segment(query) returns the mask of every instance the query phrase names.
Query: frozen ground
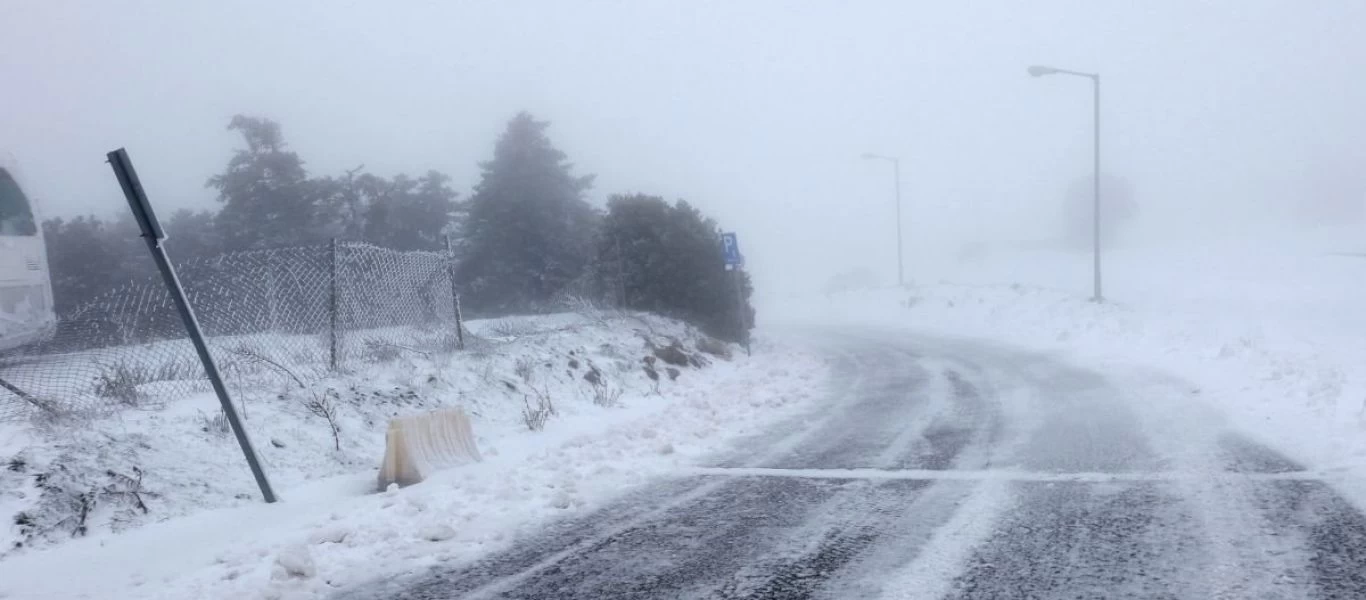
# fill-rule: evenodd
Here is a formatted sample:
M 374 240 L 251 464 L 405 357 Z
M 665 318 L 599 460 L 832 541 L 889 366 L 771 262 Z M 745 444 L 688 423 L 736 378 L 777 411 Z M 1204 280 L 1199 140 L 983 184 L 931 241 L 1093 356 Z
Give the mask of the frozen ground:
M 601 365 L 638 364 L 643 345 L 633 328 L 562 322 L 551 335 L 500 336 L 522 352 L 492 358 L 483 369 L 411 359 L 366 378 L 353 393 L 416 389 L 413 410 L 437 401 L 469 406 L 489 460 L 397 493 L 368 494 L 378 435 L 326 455 L 331 436 L 297 409 L 274 413 L 257 441 L 289 434 L 275 461 L 309 466 L 281 472 L 287 502 L 271 508 L 223 494 L 251 490 L 244 470 L 214 465 L 230 441 L 182 434 L 180 452 L 207 459 L 195 476 L 213 503 L 235 506 L 0 559 L 0 589 L 14 597 L 322 597 L 336 592 L 353 598 L 563 597 L 887 597 L 892 598 L 1109 597 L 1344 598 L 1366 596 L 1366 520 L 1357 508 L 1366 497 L 1366 384 L 1358 363 L 1366 353 L 1366 260 L 1350 233 L 1118 247 L 1107 253 L 1107 303 L 1090 303 L 1089 257 L 1030 245 L 973 248 L 952 270 L 913 269 L 917 285 L 792 300 L 766 309 L 770 324 L 822 324 L 807 337 L 759 348 L 755 358 L 724 362 L 659 385 L 622 367 L 623 408 L 603 409 L 585 395 L 561 404 L 563 414 L 543 433 L 520 432 L 518 355 L 532 355 L 560 398 L 591 389 L 563 371 L 572 348 Z M 167 425 L 134 414 L 116 426 L 161 432 Z M 182 425 L 196 418 L 173 407 L 157 414 Z M 153 465 L 185 464 L 166 450 Z M 363 418 L 342 430 L 366 430 Z
M 952 265 L 913 263 L 910 290 L 876 289 L 789 301 L 779 320 L 862 324 L 992 340 L 1052 352 L 1089 368 L 1123 365 L 1155 368 L 1189 381 L 1195 389 L 1191 400 L 1217 409 L 1240 428 L 1304 463 L 1323 468 L 1354 469 L 1366 477 L 1366 294 L 1366 235 L 1358 227 L 1290 233 L 1272 231 L 1221 238 L 1215 233 L 1200 240 L 1176 239 L 1143 245 L 1124 245 L 1105 251 L 1105 304 L 1091 304 L 1091 255 L 1048 249 L 1037 243 L 970 247 Z M 1366 502 L 1366 491 L 1356 491 L 1353 497 Z
M 810 343 L 836 358 L 835 375 L 819 413 L 796 418 L 748 444 L 768 451 L 719 458 L 580 519 L 559 524 L 481 561 L 441 565 L 349 591 L 342 598 L 369 599 L 677 597 L 682 598 L 1366 598 L 1359 566 L 1366 557 L 1366 519 L 1361 512 L 1366 466 L 1363 380 L 1357 361 L 1366 354 L 1366 324 L 1357 308 L 1366 297 L 1366 260 L 1355 255 L 1354 237 L 1267 237 L 1114 249 L 1108 253 L 1108 302 L 1090 303 L 1088 257 L 1032 245 L 976 249 L 943 281 L 788 301 L 775 321 L 817 328 Z
M 1366 597 L 1366 580 L 1358 567 L 1366 552 L 1366 518 L 1333 490 L 1339 474 L 1307 470 L 1248 439 L 1215 412 L 1193 407 L 1188 383 L 1147 369 L 1112 366 L 1101 372 L 1077 366 L 1048 353 L 870 327 L 812 329 L 810 342 L 832 357 L 832 380 L 814 411 L 787 420 L 737 446 L 751 451 L 725 453 L 613 502 L 595 513 L 560 521 L 480 560 L 436 564 L 339 592 L 337 600 L 413 600 L 661 598 L 731 599 L 852 598 L 997 600 L 1005 598 L 1229 598 L 1326 599 Z
M 30 539 L 29 545 L 54 547 L 12 550 L 0 558 L 0 598 L 187 598 L 318 597 L 388 572 L 403 572 L 483 554 L 550 519 L 591 510 L 607 499 L 693 463 L 735 439 L 799 410 L 822 382 L 826 366 L 819 356 L 760 340 L 753 358 L 721 359 L 694 351 L 695 333 L 677 323 L 655 318 L 591 319 L 564 316 L 471 325 L 476 332 L 497 340 L 495 348 L 446 356 L 404 355 L 305 390 L 287 384 L 247 399 L 248 425 L 283 501 L 271 507 L 260 503 L 231 437 L 215 430 L 211 395 L 170 400 L 153 410 L 132 411 L 45 436 L 15 426 L 0 433 L 0 454 L 21 459 L 6 474 L 5 513 L 62 514 L 33 482 L 35 473 L 80 472 L 68 482 L 78 500 L 86 490 L 99 500 L 87 518 L 88 536 L 72 540 L 55 516 L 41 522 L 57 533 Z M 469 410 L 485 462 L 454 469 L 405 490 L 373 493 L 386 419 L 390 415 L 452 404 Z M 675 338 L 707 365 L 679 368 L 676 381 L 661 360 L 656 362 L 658 380 L 645 373 L 647 342 L 665 345 Z M 549 395 L 558 412 L 541 432 L 527 431 L 522 412 L 527 398 Z M 338 408 L 341 449 L 336 451 L 328 425 L 302 405 L 330 391 Z M 596 369 L 605 383 L 596 387 L 583 378 Z M 134 502 L 129 489 L 139 490 L 145 513 Z M 136 485 L 103 471 L 138 477 Z

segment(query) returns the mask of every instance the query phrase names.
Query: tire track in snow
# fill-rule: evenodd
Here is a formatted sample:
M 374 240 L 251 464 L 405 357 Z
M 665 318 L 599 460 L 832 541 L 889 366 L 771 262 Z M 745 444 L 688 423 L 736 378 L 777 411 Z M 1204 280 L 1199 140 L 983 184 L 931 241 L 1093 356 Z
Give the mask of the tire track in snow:
M 1084 378 L 1068 384 L 1071 375 L 1061 371 L 1039 382 L 1040 389 L 1076 389 L 1084 404 L 1064 400 L 1046 419 L 1020 457 L 1029 470 L 1072 472 L 1077 469 L 1125 475 L 1109 481 L 1011 483 L 1015 498 L 989 540 L 979 545 L 944 598 L 1109 598 L 1328 599 L 1366 598 L 1366 518 L 1316 475 L 1270 450 L 1232 434 L 1191 404 L 1184 387 L 1153 377 L 1088 392 Z M 896 597 L 942 597 L 912 589 L 903 583 Z M 1178 478 L 1163 475 L 1168 468 L 1178 468 Z M 1114 450 L 1104 453 L 1104 439 L 1110 439 Z
M 852 507 L 829 506 L 820 542 L 794 555 L 778 551 L 744 569 L 723 591 L 709 597 L 759 599 L 786 598 L 833 598 L 866 597 L 870 590 L 869 579 L 884 575 L 889 567 L 903 567 L 932 538 L 931 534 L 953 516 L 977 485 L 918 480 L 872 482 Z M 925 469 L 980 469 L 990 465 L 988 447 L 1000 434 L 1001 413 L 994 398 L 989 398 L 953 365 L 942 366 L 936 360 L 925 367 L 940 371 L 937 378 L 940 398 L 921 426 L 909 427 L 891 440 L 875 459 L 879 467 L 905 467 Z
M 1016 482 L 1008 485 L 1012 500 L 991 535 L 977 546 L 947 590 L 946 597 L 954 599 L 1041 598 L 1183 598 L 1184 583 L 1199 578 L 1187 559 L 1199 553 L 1199 538 L 1189 533 L 1192 516 L 1168 483 L 1142 480 L 1101 482 Z M 1020 366 L 1018 373 L 1036 389 L 1050 392 L 1035 404 L 1043 419 L 1016 459 L 1025 470 L 1035 472 L 1156 473 L 1164 464 L 1153 451 L 1128 403 L 1100 375 L 1056 364 Z
M 1132 382 L 1069 367 L 1044 356 L 942 341 L 914 346 L 936 357 L 924 360 L 902 344 L 852 338 L 836 359 L 840 373 L 826 412 L 792 420 L 749 439 L 754 456 L 736 452 L 711 468 L 652 486 L 591 515 L 560 522 L 502 554 L 470 564 L 442 568 L 422 577 L 350 598 L 864 598 L 1366 598 L 1366 519 L 1323 482 L 1272 452 L 1236 437 L 1219 439 L 1208 423 L 1192 422 L 1180 389 L 1141 377 Z M 944 474 L 1001 473 L 1005 477 L 860 478 L 857 469 L 879 468 Z M 798 468 L 788 477 L 723 467 Z M 1154 397 L 1135 394 L 1172 394 L 1172 404 L 1149 406 Z M 953 393 L 953 401 L 934 402 L 937 393 Z
M 1291 591 L 1285 597 L 1321 599 L 1366 599 L 1366 574 L 1361 567 L 1366 561 L 1366 515 L 1340 495 L 1327 482 L 1310 480 L 1253 480 L 1246 484 L 1245 494 L 1250 504 L 1260 517 L 1259 527 L 1273 537 L 1282 541 L 1283 549 L 1274 558 L 1277 565 L 1277 588 Z M 1303 470 L 1301 466 L 1249 440 L 1231 435 L 1220 440 L 1226 470 L 1238 473 L 1295 473 Z
M 1181 512 L 1179 499 L 1156 484 L 1029 483 L 1016 485 L 1017 505 L 986 545 L 979 549 L 962 574 L 958 577 L 948 597 L 958 599 L 1055 598 L 1175 598 L 1196 597 L 1175 590 L 1182 590 L 1182 582 L 1192 582 L 1199 576 L 1182 561 L 1172 559 L 1200 546 L 1194 535 L 1179 535 L 1188 517 Z
M 548 598 L 663 597 L 769 598 L 805 597 L 820 593 L 827 582 L 856 562 L 898 523 L 906 522 L 913 512 L 931 513 L 916 500 L 928 489 L 956 486 L 958 482 L 829 480 L 759 477 L 703 477 L 675 480 L 660 494 L 640 494 L 614 506 L 636 518 L 618 519 L 607 513 L 605 520 L 616 525 L 593 524 L 594 516 L 562 524 L 506 553 L 465 567 L 429 573 L 418 580 L 348 596 L 356 598 Z M 897 347 L 864 346 L 842 359 L 854 375 L 845 380 L 852 386 L 842 397 L 840 410 L 794 440 L 801 427 L 778 428 L 790 436 L 769 440 L 779 451 L 748 464 L 825 467 L 856 465 L 954 465 L 967 446 L 984 442 L 999 415 L 982 395 L 951 372 L 931 373 L 916 365 L 912 354 Z M 925 394 L 946 394 L 955 389 L 949 382 L 957 377 L 959 392 L 974 394 L 961 400 L 928 401 Z M 668 502 L 667 507 L 641 515 L 640 508 Z M 681 492 L 686 498 L 669 500 L 668 494 Z M 745 464 L 734 458 L 721 464 Z

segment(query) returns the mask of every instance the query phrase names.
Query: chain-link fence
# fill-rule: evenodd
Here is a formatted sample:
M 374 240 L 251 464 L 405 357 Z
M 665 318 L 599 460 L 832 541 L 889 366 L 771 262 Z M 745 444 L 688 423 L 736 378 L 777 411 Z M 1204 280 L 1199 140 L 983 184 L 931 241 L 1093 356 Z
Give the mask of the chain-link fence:
M 231 388 L 282 380 L 304 385 L 361 360 L 374 363 L 408 354 L 456 350 L 465 333 L 458 330 L 458 303 L 448 254 L 437 252 L 402 252 L 359 243 L 333 243 L 328 245 L 245 251 L 177 265 L 178 274 L 196 313 L 213 354 Z M 156 399 L 211 389 L 161 277 L 153 276 L 114 288 L 59 321 L 56 335 L 46 342 L 0 353 L 0 421 L 26 419 L 38 412 L 105 412 L 144 405 Z

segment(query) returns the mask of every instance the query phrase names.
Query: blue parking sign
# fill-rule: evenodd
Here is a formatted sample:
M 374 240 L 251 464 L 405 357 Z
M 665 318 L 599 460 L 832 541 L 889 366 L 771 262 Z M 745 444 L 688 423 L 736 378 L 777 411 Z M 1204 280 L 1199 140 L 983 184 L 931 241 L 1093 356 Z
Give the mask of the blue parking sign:
M 737 236 L 735 233 L 722 233 L 721 238 L 723 249 L 725 264 L 729 266 L 738 266 L 743 264 L 743 258 L 739 250 Z

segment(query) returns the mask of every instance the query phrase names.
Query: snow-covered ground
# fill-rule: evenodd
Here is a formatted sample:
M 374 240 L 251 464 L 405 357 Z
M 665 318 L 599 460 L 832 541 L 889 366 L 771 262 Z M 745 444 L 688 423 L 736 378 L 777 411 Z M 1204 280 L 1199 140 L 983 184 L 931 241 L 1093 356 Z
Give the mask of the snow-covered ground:
M 0 558 L 0 598 L 310 598 L 390 572 L 408 572 L 497 550 L 552 518 L 590 510 L 626 489 L 693 467 L 737 437 L 804 409 L 825 375 L 823 358 L 761 339 L 754 355 L 683 370 L 674 382 L 661 370 L 658 386 L 642 370 L 647 338 L 659 342 L 693 335 L 679 324 L 656 319 L 617 319 L 605 322 L 570 315 L 519 323 L 483 324 L 482 334 L 498 338 L 497 350 L 444 357 L 409 356 L 305 389 L 282 388 L 247 399 L 251 429 L 285 502 L 260 505 L 230 437 L 213 432 L 212 397 L 187 397 L 154 411 L 133 411 L 64 434 L 66 442 L 20 453 L 34 438 L 0 433 L 0 456 L 20 455 L 35 465 L 71 464 L 109 486 L 89 536 L 45 549 L 19 551 Z M 1335 486 L 1366 506 L 1366 310 L 1366 242 L 1354 230 L 1291 236 L 1276 234 L 1116 247 L 1106 253 L 1106 303 L 1090 303 L 1090 257 L 1037 244 L 984 246 L 912 272 L 915 286 L 796 298 L 761 308 L 766 323 L 847 324 L 980 339 L 1054 353 L 1079 367 L 1130 372 L 1164 371 L 1188 383 L 1188 391 L 1161 410 L 1178 414 L 1183 400 L 1203 419 L 1213 409 L 1238 428 L 1320 472 L 1333 470 Z M 383 493 L 372 492 L 384 421 L 389 415 L 457 404 L 472 412 L 484 462 L 450 470 L 419 486 Z M 342 408 L 341 451 L 332 450 L 331 433 L 301 402 L 331 389 Z M 522 420 L 523 399 L 539 392 L 552 396 L 560 413 L 542 432 L 528 432 Z M 100 480 L 101 467 L 128 476 L 140 465 L 149 494 L 147 516 L 129 506 L 125 479 Z M 582 374 L 596 366 L 622 395 L 617 408 L 598 406 Z M 0 485 L 6 515 L 33 502 Z M 31 472 L 6 471 L 0 480 L 31 482 Z
M 943 335 L 973 337 L 1058 353 L 1076 364 L 1102 369 L 1108 364 L 1154 367 L 1190 381 L 1193 401 L 1216 408 L 1237 427 L 1310 466 L 1322 469 L 1344 469 L 1362 477 L 1348 477 L 1347 490 L 1359 504 L 1366 505 L 1366 485 L 1349 482 L 1366 480 L 1366 266 L 1366 234 L 1356 228 L 1284 234 L 1270 230 L 1257 234 L 1124 246 L 1105 251 L 1105 304 L 1091 303 L 1091 254 L 1043 248 L 1041 244 L 978 246 L 952 264 L 911 273 L 917 283 L 906 289 L 870 289 L 788 302 L 779 319 L 899 327 Z
M 0 486 L 0 508 L 7 517 L 28 512 L 28 538 L 15 523 L 6 546 L 26 538 L 29 546 L 0 555 L 0 598 L 310 598 L 389 573 L 405 572 L 494 550 L 549 519 L 591 509 L 623 491 L 689 466 L 730 442 L 800 410 L 819 390 L 826 371 L 823 358 L 759 338 L 753 357 L 720 358 L 696 351 L 697 333 L 678 323 L 649 316 L 562 315 L 470 325 L 473 330 L 496 344 L 448 356 L 409 353 L 303 389 L 288 381 L 245 397 L 248 428 L 283 502 L 262 505 L 232 438 L 213 419 L 217 402 L 210 394 L 166 400 L 150 410 L 133 410 L 40 434 L 25 426 L 0 429 L 0 454 L 9 461 Z M 386 418 L 440 406 L 461 406 L 471 414 L 483 462 L 450 469 L 416 486 L 375 493 Z M 666 345 L 675 340 L 706 365 L 673 368 L 654 356 L 648 344 Z M 541 431 L 529 431 L 522 410 L 539 396 L 552 398 L 557 413 Z M 335 443 L 326 421 L 307 409 L 306 401 L 328 398 L 336 408 L 340 435 Z M 71 514 L 80 515 L 86 535 L 73 540 Z M 603 383 L 595 386 L 584 378 L 595 370 Z

